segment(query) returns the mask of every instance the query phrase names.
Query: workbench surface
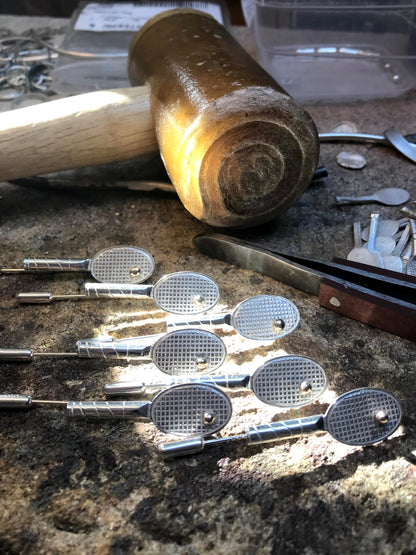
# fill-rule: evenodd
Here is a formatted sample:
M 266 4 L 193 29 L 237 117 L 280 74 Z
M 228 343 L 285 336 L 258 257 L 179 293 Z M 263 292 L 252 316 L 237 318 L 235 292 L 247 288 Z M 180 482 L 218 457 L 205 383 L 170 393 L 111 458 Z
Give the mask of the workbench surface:
M 108 245 L 138 245 L 148 250 L 157 261 L 152 283 L 171 271 L 190 270 L 206 273 L 217 281 L 221 294 L 220 309 L 232 308 L 245 298 L 261 294 L 284 295 L 298 306 L 302 320 L 296 331 L 278 341 L 263 343 L 241 338 L 230 326 L 218 330 L 228 347 L 227 373 L 251 373 L 267 359 L 286 353 L 312 357 L 328 371 L 329 388 L 320 400 L 297 411 L 285 411 L 261 404 L 248 389 L 230 392 L 235 414 L 219 437 L 242 432 L 253 424 L 322 413 L 341 394 L 358 387 L 382 387 L 398 397 L 404 412 L 403 425 L 387 442 L 365 448 L 349 447 L 336 442 L 328 433 L 257 446 L 219 446 L 195 456 L 163 461 L 155 450 L 167 437 L 147 421 L 70 421 L 61 408 L 37 407 L 30 411 L 3 411 L 0 416 L 0 553 L 59 553 L 98 554 L 144 553 L 185 554 L 201 553 L 288 554 L 408 554 L 416 552 L 415 512 L 416 492 L 416 368 L 414 343 L 352 320 L 320 307 L 317 299 L 269 278 L 204 256 L 193 247 L 192 237 L 209 229 L 186 212 L 174 193 L 123 190 L 32 188 L 2 182 L 0 189 L 1 266 L 17 267 L 26 256 L 89 257 Z M 367 226 L 372 211 L 379 211 L 381 219 L 398 219 L 403 216 L 399 209 L 380 205 L 334 206 L 334 195 L 371 193 L 380 188 L 395 186 L 407 189 L 416 201 L 415 166 L 390 148 L 381 146 L 322 144 L 320 164 L 327 168 L 329 177 L 313 184 L 288 212 L 267 225 L 241 232 L 237 235 L 282 252 L 305 255 L 325 260 L 346 256 L 352 246 L 352 225 L 355 220 Z M 65 301 L 44 305 L 17 305 L 14 296 L 21 291 L 78 292 L 86 278 L 81 274 L 1 276 L 0 347 L 31 347 L 36 351 L 73 352 L 76 340 L 104 334 L 122 337 L 164 332 L 166 315 L 150 299 Z M 25 393 L 39 399 L 76 400 L 104 399 L 103 384 L 135 377 L 156 381 L 166 377 L 149 362 L 131 363 L 96 360 L 37 359 L 30 363 L 0 363 L 1 393 Z M 337 123 L 348 119 L 362 132 L 381 133 L 391 125 L 403 134 L 416 131 L 416 91 L 401 98 L 350 104 L 315 105 L 307 107 L 320 132 L 330 131 Z M 337 153 L 347 149 L 365 155 L 368 165 L 359 172 L 342 168 L 335 163 Z M 28 20 L 13 18 L 17 32 L 23 32 Z M 63 31 L 66 20 L 43 22 Z M 12 18 L 0 18 L 0 27 L 8 26 Z

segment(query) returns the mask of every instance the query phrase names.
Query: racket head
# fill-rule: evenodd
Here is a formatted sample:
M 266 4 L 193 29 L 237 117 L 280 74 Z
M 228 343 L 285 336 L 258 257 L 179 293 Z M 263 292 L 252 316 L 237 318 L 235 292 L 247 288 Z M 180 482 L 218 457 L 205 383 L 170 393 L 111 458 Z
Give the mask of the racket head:
M 210 310 L 218 302 L 220 294 L 216 282 L 206 275 L 199 273 L 187 271 L 183 271 L 164 275 L 154 286 L 152 292 L 152 296 L 158 307 L 167 312 L 175 314 L 195 314 L 204 312 Z
M 293 355 L 272 358 L 256 370 L 251 378 L 251 388 L 255 395 L 262 401 L 267 404 L 284 408 L 298 408 L 308 404 L 319 398 L 327 388 L 328 380 L 325 370 L 315 361 L 308 357 Z
M 291 333 L 298 326 L 300 319 L 299 311 L 295 305 L 287 299 L 282 297 L 271 295 L 259 295 L 242 301 L 236 308 L 231 316 L 231 324 L 239 334 L 246 338 L 258 340 L 274 340 L 279 339 Z M 279 323 L 284 322 L 283 328 Z
M 150 355 L 157 368 L 163 372 L 170 375 L 184 375 L 207 374 L 211 373 L 224 363 L 226 355 L 226 348 L 224 342 L 216 335 L 210 331 L 197 329 L 181 329 L 170 332 L 164 335 L 157 340 L 152 347 Z
M 157 428 L 164 433 L 180 436 L 199 436 L 204 437 L 215 433 L 223 428 L 230 420 L 232 413 L 231 401 L 223 391 L 214 385 L 197 383 L 186 383 L 169 387 L 155 396 L 151 403 L 149 416 Z
M 325 415 L 325 428 L 332 437 L 344 444 L 358 446 L 363 446 L 376 443 L 385 439 L 397 429 L 401 422 L 402 412 L 399 402 L 393 395 L 381 389 L 373 388 L 361 388 L 343 394 L 329 407 Z M 379 421 L 384 413 L 387 422 Z
M 155 265 L 152 255 L 145 250 L 134 246 L 125 246 L 114 246 L 103 249 L 90 259 L 88 269 L 93 277 L 99 282 L 108 283 L 119 283 L 123 284 L 134 283 L 141 283 L 150 278 L 154 271 Z

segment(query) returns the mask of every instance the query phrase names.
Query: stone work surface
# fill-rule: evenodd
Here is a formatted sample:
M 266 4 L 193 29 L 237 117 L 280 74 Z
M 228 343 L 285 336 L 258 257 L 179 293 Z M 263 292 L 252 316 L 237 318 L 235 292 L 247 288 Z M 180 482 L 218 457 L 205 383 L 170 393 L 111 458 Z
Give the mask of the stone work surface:
M 328 371 L 329 388 L 320 400 L 298 411 L 285 411 L 261 404 L 248 389 L 231 392 L 234 416 L 218 437 L 241 433 L 251 425 L 322 413 L 337 396 L 354 388 L 370 386 L 385 388 L 400 399 L 404 413 L 403 425 L 387 442 L 365 448 L 349 447 L 336 442 L 326 433 L 257 446 L 238 445 L 214 447 L 198 455 L 165 461 L 157 455 L 156 446 L 169 439 L 148 421 L 71 421 L 60 407 L 39 407 L 26 411 L 0 412 L 0 552 L 6 554 L 89 554 L 154 553 L 177 554 L 215 553 L 332 555 L 348 553 L 406 554 L 415 553 L 416 448 L 415 427 L 416 372 L 414 343 L 357 322 L 320 307 L 317 298 L 291 288 L 268 277 L 202 256 L 192 245 L 193 236 L 209 229 L 186 212 L 174 194 L 97 189 L 52 190 L 0 184 L 1 266 L 17 267 L 26 256 L 89 257 L 108 245 L 127 244 L 142 246 L 153 254 L 156 264 L 152 284 L 165 274 L 180 270 L 200 271 L 217 280 L 221 293 L 220 309 L 232 308 L 245 298 L 260 294 L 283 295 L 298 305 L 302 321 L 295 332 L 279 341 L 264 343 L 243 339 L 228 325 L 218 329 L 228 348 L 227 366 L 219 372 L 250 373 L 271 357 L 287 353 L 312 357 Z M 296 205 L 275 221 L 237 235 L 276 250 L 328 260 L 335 256 L 345 257 L 352 246 L 352 223 L 358 219 L 365 226 L 376 209 L 383 219 L 400 219 L 399 208 L 371 205 L 335 208 L 334 195 L 370 193 L 382 187 L 397 186 L 406 188 L 416 200 L 415 166 L 388 147 L 349 145 L 350 150 L 364 154 L 369 164 L 360 172 L 337 167 L 335 156 L 345 145 L 325 145 L 321 148 L 321 164 L 327 168 L 330 177 L 313 184 Z M 65 301 L 42 305 L 18 305 L 13 297 L 21 291 L 79 292 L 87 276 L 80 274 L 0 276 L 0 347 L 31 347 L 36 351 L 73 352 L 76 340 L 108 333 L 118 338 L 166 331 L 166 316 L 150 299 Z M 0 363 L 1 393 L 25 393 L 36 399 L 79 400 L 104 399 L 103 386 L 106 382 L 138 378 L 156 383 L 167 378 L 149 362 L 39 358 L 30 363 Z M 402 133 L 416 130 L 415 96 L 413 92 L 402 98 L 347 105 L 311 106 L 309 110 L 320 132 L 329 131 L 342 120 L 353 121 L 361 132 L 379 133 L 393 124 Z

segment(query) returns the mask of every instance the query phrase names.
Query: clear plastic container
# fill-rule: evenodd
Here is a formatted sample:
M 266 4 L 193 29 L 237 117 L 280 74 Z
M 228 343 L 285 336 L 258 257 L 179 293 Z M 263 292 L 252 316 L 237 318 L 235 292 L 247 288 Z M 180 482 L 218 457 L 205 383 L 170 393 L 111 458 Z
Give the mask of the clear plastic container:
M 82 1 L 73 13 L 61 46 L 66 51 L 74 52 L 72 56 L 60 54 L 53 75 L 54 90 L 63 95 L 75 94 L 90 91 L 129 86 L 127 67 L 127 57 L 130 43 L 138 30 L 149 18 L 165 10 L 184 7 L 198 9 L 210 14 L 226 26 L 229 27 L 229 14 L 224 0 L 167 0 L 163 1 L 153 0 L 137 0 L 133 2 L 119 2 L 115 3 Z
M 390 0 L 354 0 L 347 1 L 327 0 L 242 0 L 246 20 L 252 32 L 262 66 L 297 100 L 307 102 L 322 101 L 331 102 L 397 96 L 416 86 L 416 1 Z

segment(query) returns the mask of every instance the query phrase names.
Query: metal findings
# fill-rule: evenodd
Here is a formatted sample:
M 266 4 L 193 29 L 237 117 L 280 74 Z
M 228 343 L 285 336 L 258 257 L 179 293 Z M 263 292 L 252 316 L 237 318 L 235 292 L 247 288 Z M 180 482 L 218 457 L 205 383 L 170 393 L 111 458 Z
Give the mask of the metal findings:
M 216 369 L 224 362 L 226 355 L 226 348 L 222 340 L 214 334 L 206 330 L 186 329 L 163 334 L 152 344 L 152 336 L 113 341 L 109 341 L 94 339 L 76 341 L 76 352 L 35 352 L 29 348 L 0 348 L 0 361 L 15 362 L 30 362 L 35 358 L 97 358 L 114 360 L 150 358 L 158 369 L 168 374 L 177 375 L 199 374 L 203 372 L 208 374 Z
M 345 151 L 341 151 L 336 158 L 337 163 L 342 167 L 349 169 L 362 169 L 366 166 L 367 162 L 365 158 L 361 154 L 352 152 Z
M 361 231 L 361 226 L 360 222 L 354 222 L 353 226 L 354 234 L 354 246 L 347 256 L 348 261 L 358 262 L 396 272 L 405 273 L 412 276 L 416 275 L 416 226 L 415 221 L 411 218 L 404 218 L 395 221 L 387 220 L 383 220 L 379 221 L 379 214 L 372 214 L 370 226 Z M 362 239 L 367 242 L 362 243 Z
M 109 283 L 84 283 L 85 294 L 61 295 L 53 295 L 49 292 L 33 292 L 21 293 L 16 296 L 18 302 L 27 304 L 34 303 L 48 304 L 53 301 L 68 300 L 85 300 L 91 297 L 110 298 L 136 298 L 147 297 L 152 298 L 158 307 L 164 311 L 176 314 L 195 314 L 207 311 L 213 307 L 218 301 L 220 296 L 218 287 L 214 280 L 203 274 L 185 271 L 170 274 L 163 277 L 154 285 Z M 201 300 L 195 304 L 195 297 Z
M 35 37 L 23 36 L 10 36 L 0 39 L 0 100 L 12 100 L 24 97 L 34 91 L 41 93 L 46 99 L 51 95 L 55 94 L 51 87 L 52 81 L 50 74 L 54 66 L 54 62 L 57 58 L 57 54 L 50 49 L 41 45 L 41 43 Z
M 345 196 L 335 196 L 336 204 L 340 206 L 352 204 L 356 204 L 377 203 L 390 206 L 397 206 L 406 203 L 410 198 L 410 194 L 405 189 L 397 188 L 386 188 L 378 190 L 374 193 L 369 195 L 353 197 Z
M 90 272 L 92 276 L 99 282 L 118 283 L 141 283 L 150 278 L 153 273 L 155 265 L 153 257 L 146 250 L 133 246 L 112 246 L 98 252 L 95 256 L 90 259 L 45 259 L 27 258 L 23 260 L 23 268 L 19 269 L 3 268 L 0 272 L 5 274 L 31 272 L 58 272 L 81 271 Z

